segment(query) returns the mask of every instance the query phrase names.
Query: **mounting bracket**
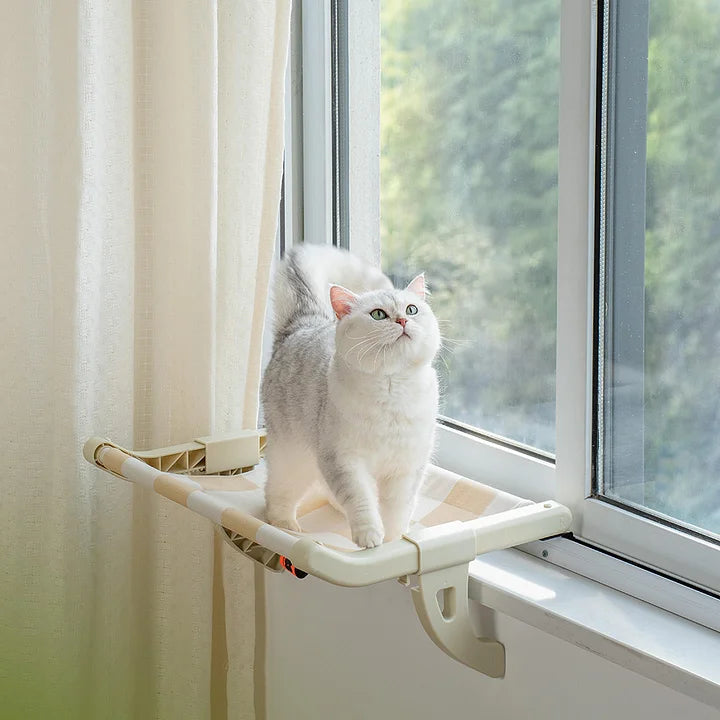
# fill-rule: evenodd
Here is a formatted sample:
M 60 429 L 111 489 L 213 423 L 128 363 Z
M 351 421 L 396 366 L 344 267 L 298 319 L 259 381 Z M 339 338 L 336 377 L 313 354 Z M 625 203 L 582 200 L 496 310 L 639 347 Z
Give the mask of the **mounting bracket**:
M 411 589 L 414 606 L 423 628 L 436 645 L 452 658 L 484 674 L 494 678 L 503 677 L 505 668 L 505 647 L 497 640 L 476 637 L 469 615 L 468 580 L 469 562 L 477 556 L 475 531 L 462 522 L 455 522 L 416 531 L 402 536 L 413 543 L 418 549 L 418 574 L 414 576 L 415 584 Z

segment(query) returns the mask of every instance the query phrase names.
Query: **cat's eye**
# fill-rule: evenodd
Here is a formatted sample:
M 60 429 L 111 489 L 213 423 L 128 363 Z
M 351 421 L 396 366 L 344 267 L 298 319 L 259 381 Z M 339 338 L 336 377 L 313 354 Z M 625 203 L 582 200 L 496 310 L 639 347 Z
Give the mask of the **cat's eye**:
M 384 319 L 388 317 L 387 313 L 383 310 L 378 308 L 370 312 L 371 317 L 376 320 L 380 320 Z
M 407 315 L 414 315 L 418 313 L 418 307 L 413 304 L 411 304 L 407 306 L 406 311 Z

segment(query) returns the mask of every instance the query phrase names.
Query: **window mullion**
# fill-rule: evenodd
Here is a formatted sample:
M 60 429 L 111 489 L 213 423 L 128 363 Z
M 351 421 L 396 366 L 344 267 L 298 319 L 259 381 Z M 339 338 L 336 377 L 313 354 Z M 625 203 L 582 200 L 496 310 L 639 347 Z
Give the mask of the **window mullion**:
M 330 244 L 333 240 L 333 157 L 331 11 L 331 0 L 302 0 L 302 131 L 304 232 L 302 241 L 319 244 Z
M 597 19 L 596 3 L 590 1 L 564 0 L 561 13 L 561 51 L 559 112 L 558 217 L 558 272 L 556 394 L 557 419 L 556 466 L 557 499 L 571 508 L 580 528 L 584 500 L 590 493 L 589 483 L 592 453 L 592 327 L 593 295 L 592 291 L 594 226 L 594 200 Z

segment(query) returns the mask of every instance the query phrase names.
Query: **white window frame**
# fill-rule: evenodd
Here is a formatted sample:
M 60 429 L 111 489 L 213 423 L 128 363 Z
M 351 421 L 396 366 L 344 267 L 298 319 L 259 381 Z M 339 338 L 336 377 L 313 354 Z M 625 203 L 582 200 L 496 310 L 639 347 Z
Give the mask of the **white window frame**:
M 597 38 L 597 0 L 563 0 L 561 12 L 561 56 L 559 122 L 558 293 L 556 423 L 556 459 L 524 451 L 521 446 L 439 424 L 436 463 L 467 476 L 537 501 L 553 497 L 571 508 L 574 519 L 573 535 L 578 540 L 612 552 L 618 564 L 626 557 L 662 574 L 660 588 L 648 598 L 648 587 L 626 583 L 622 590 L 664 607 L 663 595 L 676 597 L 683 592 L 670 577 L 720 595 L 720 548 L 709 542 L 591 497 L 593 405 L 595 194 Z M 348 183 L 344 200 L 346 240 L 354 252 L 374 261 L 379 260 L 379 164 L 380 0 L 351 3 L 346 0 L 305 0 L 295 4 L 294 14 L 302 14 L 302 69 L 296 55 L 290 86 L 295 94 L 291 117 L 293 157 L 303 157 L 304 171 L 291 173 L 296 209 L 294 214 L 294 240 L 316 242 L 332 242 L 332 133 L 333 129 L 332 56 L 329 19 L 341 4 L 346 55 L 342 59 L 349 111 L 343 125 Z M 712 628 L 709 617 L 720 612 L 718 597 L 693 591 L 694 602 L 685 615 Z M 614 584 L 606 563 L 598 563 L 597 573 L 590 567 L 583 573 L 600 581 Z M 576 555 L 577 542 L 572 553 L 554 552 L 551 560 L 563 564 L 562 555 Z M 675 613 L 683 603 L 675 601 L 670 609 Z M 297 152 L 298 137 L 305 143 L 301 153 Z M 537 545 L 527 551 L 543 556 Z M 573 540 L 553 540 L 557 547 Z
M 720 594 L 720 548 L 710 542 L 592 497 L 591 476 L 593 457 L 593 352 L 595 212 L 595 169 L 597 46 L 597 9 L 594 3 L 566 0 L 563 4 L 561 48 L 561 79 L 559 133 L 559 198 L 557 376 L 557 430 L 556 499 L 571 508 L 574 520 L 573 533 L 578 538 L 640 562 L 663 573 Z
M 380 30 L 379 0 L 365 0 L 361 3 L 349 3 L 345 0 L 299 0 L 292 5 L 291 44 L 286 83 L 286 141 L 283 202 L 281 207 L 282 249 L 295 243 L 334 244 L 347 247 L 352 241 L 354 252 L 376 263 L 380 257 L 379 222 L 379 130 Z M 341 77 L 347 104 L 347 113 L 338 118 L 334 92 L 337 75 Z M 340 163 L 345 177 L 353 179 L 340 189 L 340 198 L 335 195 L 334 180 L 337 170 L 336 163 Z M 331 32 L 333 22 L 345 36 L 337 58 Z M 333 130 L 338 124 L 341 137 L 338 146 L 334 145 Z

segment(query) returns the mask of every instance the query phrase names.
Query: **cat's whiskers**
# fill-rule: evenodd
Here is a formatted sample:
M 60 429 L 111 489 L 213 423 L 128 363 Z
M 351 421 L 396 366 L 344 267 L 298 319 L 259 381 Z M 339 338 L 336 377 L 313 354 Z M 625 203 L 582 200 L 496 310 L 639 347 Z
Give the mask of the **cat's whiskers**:
M 356 343 L 343 353 L 343 358 L 347 363 L 348 356 L 354 351 L 358 352 L 357 353 L 359 363 L 365 355 L 374 348 L 379 341 L 381 333 L 377 331 L 375 332 Z
M 373 345 L 372 343 L 378 339 L 382 334 L 382 329 L 378 328 L 361 337 L 349 335 L 346 328 L 344 335 L 347 338 L 359 341 L 343 353 L 343 359 L 346 361 L 351 352 L 357 351 L 359 361 L 361 360 L 360 355 L 362 351 L 360 348 L 370 342 L 370 349 L 372 349 Z
M 375 374 L 377 361 L 379 357 L 379 355 L 381 351 L 385 351 L 387 347 L 387 344 L 382 344 L 378 349 L 374 358 L 373 365 L 373 374 L 374 372 Z M 384 358 L 383 361 L 384 363 Z
M 369 353 L 371 351 L 377 347 L 382 346 L 382 342 L 378 339 L 376 342 L 367 348 L 360 354 L 358 356 L 358 361 L 361 362 Z
M 374 342 L 377 338 L 374 336 L 370 337 L 367 337 L 354 345 L 346 351 L 343 356 L 345 360 L 349 354 L 356 349 L 369 342 Z M 358 350 L 358 354 L 361 352 Z
M 347 329 L 345 330 L 344 337 L 353 340 L 357 340 L 366 339 L 372 337 L 378 336 L 383 333 L 382 328 L 378 328 L 363 336 L 357 337 L 359 336 L 353 336 L 348 334 Z
M 349 335 L 346 328 L 344 334 L 343 332 L 344 337 L 349 338 L 352 340 L 360 340 L 356 343 L 343 354 L 343 358 L 347 360 L 347 357 L 350 353 L 366 344 L 378 339 L 382 334 L 382 330 L 378 328 L 362 336 Z M 361 352 L 358 349 L 358 354 Z
M 357 351 L 357 362 L 361 363 L 366 355 L 374 349 L 379 343 L 379 341 L 375 341 L 370 345 L 364 348 Z M 346 361 L 349 353 L 347 353 L 343 356 Z
M 440 342 L 439 353 L 448 352 L 456 349 L 460 347 L 466 347 L 469 343 L 468 339 L 459 340 L 440 334 Z
M 445 367 L 449 375 L 450 369 L 447 361 L 442 353 L 441 352 L 437 354 L 440 360 L 441 360 Z
M 441 335 L 440 338 L 440 343 L 436 357 L 440 360 L 447 370 L 448 376 L 450 373 L 450 368 L 446 358 L 446 354 L 451 353 L 455 348 L 464 346 L 469 343 L 466 341 L 460 341 Z M 450 345 L 456 346 L 454 348 L 448 347 Z M 442 321 L 446 324 L 449 324 L 448 321 Z

